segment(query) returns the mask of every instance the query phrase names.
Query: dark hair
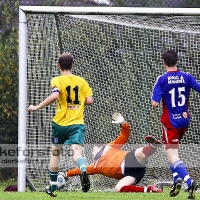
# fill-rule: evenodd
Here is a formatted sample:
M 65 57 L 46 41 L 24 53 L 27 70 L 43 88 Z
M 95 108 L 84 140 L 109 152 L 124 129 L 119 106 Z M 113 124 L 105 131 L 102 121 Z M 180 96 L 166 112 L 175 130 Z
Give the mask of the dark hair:
M 168 67 L 171 67 L 176 65 L 178 58 L 178 57 L 177 53 L 173 50 L 170 50 L 166 51 L 166 52 L 162 54 L 162 58 Z
M 73 56 L 69 53 L 63 53 L 63 54 L 59 56 L 58 61 L 58 62 L 60 66 L 61 70 L 71 70 L 72 68 L 73 60 Z

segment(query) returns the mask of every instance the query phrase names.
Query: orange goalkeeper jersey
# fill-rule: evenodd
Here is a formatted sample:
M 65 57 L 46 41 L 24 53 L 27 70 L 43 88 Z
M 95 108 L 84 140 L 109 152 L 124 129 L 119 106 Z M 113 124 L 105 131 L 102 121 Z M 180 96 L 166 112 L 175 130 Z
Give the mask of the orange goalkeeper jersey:
M 129 151 L 125 151 L 121 150 L 121 147 L 126 143 L 129 138 L 130 134 L 130 126 L 126 121 L 122 126 L 120 135 L 113 141 L 110 143 L 108 143 L 106 147 L 105 147 L 101 157 L 95 162 L 87 167 L 87 173 L 90 175 L 96 174 L 100 174 L 111 178 L 117 179 L 121 179 L 123 176 L 121 165 L 124 159 L 128 152 Z M 75 168 L 66 172 L 68 177 L 79 175 L 80 175 L 80 170 L 79 168 Z

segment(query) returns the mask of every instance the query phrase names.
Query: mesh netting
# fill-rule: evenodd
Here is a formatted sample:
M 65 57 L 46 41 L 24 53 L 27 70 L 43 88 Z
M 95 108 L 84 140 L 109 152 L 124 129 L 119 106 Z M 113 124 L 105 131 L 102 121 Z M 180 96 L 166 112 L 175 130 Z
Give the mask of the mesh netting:
M 72 16 L 61 14 L 56 15 L 28 14 L 28 82 L 28 100 L 27 105 L 40 103 L 51 93 L 50 82 L 51 78 L 60 74 L 57 65 L 57 58 L 63 52 L 68 51 L 74 56 L 75 62 L 73 73 L 85 78 L 93 89 L 95 104 L 85 108 L 85 115 L 86 133 L 84 151 L 88 164 L 93 162 L 91 155 L 93 144 L 100 142 L 107 143 L 113 140 L 118 136 L 120 128 L 111 123 L 111 116 L 115 111 L 120 112 L 131 125 L 131 136 L 128 142 L 123 148 L 128 151 L 145 145 L 144 136 L 151 134 L 161 139 L 161 125 L 159 119 L 161 112 L 161 107 L 153 109 L 150 102 L 150 95 L 157 76 L 165 72 L 161 58 L 161 54 L 168 49 L 175 49 L 179 55 L 178 65 L 180 69 L 191 73 L 200 81 L 199 69 L 200 65 L 200 16 L 176 16 L 140 15 L 118 16 L 90 15 Z M 27 174 L 38 190 L 43 190 L 45 185 L 49 184 L 48 170 L 51 148 L 51 120 L 55 112 L 55 103 L 41 110 L 27 115 L 27 146 L 31 151 L 28 157 L 30 161 L 27 165 Z M 199 140 L 198 130 L 200 114 L 199 105 L 199 95 L 192 91 L 190 101 L 191 125 L 180 146 L 180 157 L 185 163 L 191 176 L 199 181 L 199 164 L 200 159 L 197 155 L 199 150 L 198 144 Z M 173 180 L 169 170 L 166 157 L 160 148 L 151 158 L 148 165 L 147 172 L 141 183 L 145 185 L 159 181 Z M 98 175 L 90 176 L 93 190 L 111 190 L 117 181 Z M 61 169 L 66 170 L 77 166 L 72 161 L 69 147 L 64 147 L 61 156 Z M 69 179 L 66 189 L 76 190 L 80 188 L 79 176 Z

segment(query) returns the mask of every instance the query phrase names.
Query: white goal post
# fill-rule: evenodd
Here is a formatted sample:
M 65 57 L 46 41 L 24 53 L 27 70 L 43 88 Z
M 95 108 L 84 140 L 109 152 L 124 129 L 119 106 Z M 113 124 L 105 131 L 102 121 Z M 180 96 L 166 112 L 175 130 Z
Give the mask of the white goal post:
M 26 155 L 22 152 L 26 151 L 26 146 L 27 142 L 26 139 L 26 135 L 27 105 L 27 38 L 27 14 L 36 14 L 40 13 L 41 14 L 47 13 L 55 14 L 64 13 L 68 15 L 123 15 L 144 14 L 163 15 L 192 16 L 196 16 L 200 15 L 200 8 L 153 8 L 131 7 L 64 7 L 42 6 L 19 6 L 19 94 L 18 117 L 18 147 L 21 149 L 18 154 L 18 171 L 18 192 L 25 192 L 26 184 L 26 162 L 20 162 L 26 160 Z

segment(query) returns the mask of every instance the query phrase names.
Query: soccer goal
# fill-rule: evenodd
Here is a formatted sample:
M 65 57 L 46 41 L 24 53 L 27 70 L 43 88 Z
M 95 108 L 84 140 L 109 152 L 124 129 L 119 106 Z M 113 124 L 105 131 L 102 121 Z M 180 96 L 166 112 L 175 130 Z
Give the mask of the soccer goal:
M 151 91 L 157 76 L 165 72 L 161 58 L 161 54 L 168 49 L 174 49 L 178 52 L 179 58 L 178 64 L 180 69 L 193 74 L 200 81 L 200 9 L 153 8 L 93 7 L 67 7 L 19 6 L 19 126 L 18 130 L 19 136 L 18 145 L 21 149 L 18 159 L 27 161 L 18 163 L 18 191 L 25 191 L 26 175 L 37 191 L 43 191 L 49 180 L 48 172 L 51 149 L 51 120 L 54 114 L 55 104 L 30 114 L 26 113 L 28 105 L 39 103 L 51 93 L 50 82 L 51 78 L 60 74 L 57 65 L 58 56 L 64 52 L 69 52 L 75 57 L 75 65 L 73 73 L 84 77 L 93 89 L 95 104 L 86 108 L 85 113 L 86 134 L 84 151 L 88 164 L 92 163 L 91 151 L 94 143 L 102 142 L 107 143 L 113 140 L 118 136 L 120 128 L 111 123 L 111 116 L 115 111 L 120 112 L 131 125 L 131 136 L 128 142 L 124 147 L 125 151 L 145 145 L 144 136 L 151 134 L 161 139 L 161 127 L 159 119 L 162 108 L 153 109 L 150 102 Z M 190 104 L 191 124 L 190 129 L 184 137 L 180 146 L 180 157 L 185 163 L 192 178 L 199 180 L 199 169 L 200 159 L 198 155 L 200 150 L 199 143 L 200 99 L 198 94 L 191 92 Z M 172 176 L 169 170 L 167 160 L 162 149 L 159 149 L 149 161 L 147 172 L 140 184 L 147 185 L 152 183 L 172 181 Z M 111 190 L 117 181 L 98 175 L 90 176 L 91 184 L 91 190 Z M 66 145 L 61 154 L 60 168 L 64 170 L 76 167 L 72 160 L 70 149 Z M 79 190 L 81 186 L 79 177 L 74 177 L 67 182 L 66 190 Z

